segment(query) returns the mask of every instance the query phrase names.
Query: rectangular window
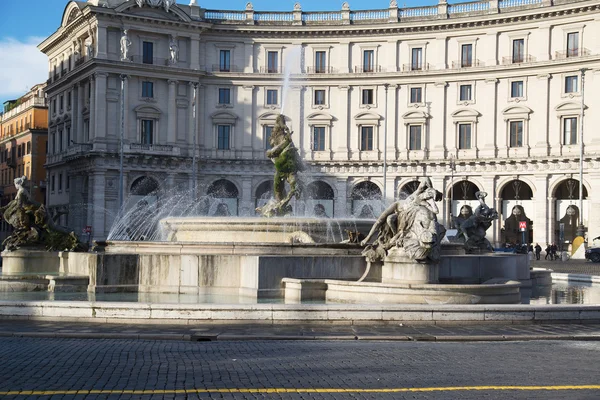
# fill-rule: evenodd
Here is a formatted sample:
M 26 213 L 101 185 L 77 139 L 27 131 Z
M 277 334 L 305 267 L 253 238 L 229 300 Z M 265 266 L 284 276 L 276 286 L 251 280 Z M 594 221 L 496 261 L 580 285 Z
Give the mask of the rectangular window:
M 66 188 L 65 188 L 67 192 L 70 188 L 70 178 L 68 175 L 66 178 Z
M 71 97 L 71 93 L 70 91 L 67 95 L 67 108 L 70 109 L 72 105 Z
M 470 149 L 471 147 L 471 124 L 459 124 L 458 129 L 459 133 L 458 131 L 459 136 L 458 141 L 459 149 Z
M 17 146 L 17 157 L 20 158 L 22 156 L 21 151 L 21 146 L 19 146 L 21 145 Z
M 264 126 L 265 147 L 266 150 L 269 150 L 271 148 L 270 139 L 273 127 L 271 126 Z
M 422 103 L 422 88 L 420 87 L 414 87 L 410 89 L 410 102 L 413 103 Z
M 518 98 L 523 97 L 523 81 L 515 81 L 511 82 L 511 98 Z
M 26 146 L 26 150 L 27 154 L 31 154 L 31 142 L 27 142 Z M 69 130 L 70 132 L 70 128 L 68 128 Z
M 516 39 L 511 43 L 513 44 L 512 53 L 512 62 L 515 63 L 520 63 L 524 62 L 524 39 Z
M 278 52 L 274 51 L 270 51 L 268 52 L 267 53 L 267 72 L 270 73 L 278 73 Z
M 145 64 L 153 64 L 153 43 L 144 41 L 143 44 L 143 51 L 142 62 Z
M 574 93 L 578 92 L 578 77 L 576 76 L 568 76 L 566 77 L 565 78 L 565 93 Z
M 142 97 L 149 98 L 153 98 L 153 83 L 154 82 L 144 81 L 142 83 Z
M 51 191 L 54 192 L 55 190 L 55 175 L 52 175 L 51 180 Z
M 472 100 L 472 86 L 470 85 L 460 85 L 460 101 L 468 101 Z
M 461 67 L 470 67 L 473 65 L 472 52 L 472 44 L 465 44 L 461 46 Z
M 317 51 L 315 54 L 315 73 L 325 73 L 326 71 L 326 52 L 324 51 Z
M 411 52 L 411 70 L 421 70 L 423 69 L 422 48 L 413 48 Z
M 55 114 L 56 114 L 57 110 L 57 103 L 56 99 L 57 98 L 53 99 L 52 106 L 52 113 Z
M 510 147 L 523 147 L 523 121 L 511 121 L 509 127 L 510 125 Z
M 230 104 L 230 89 L 228 88 L 219 88 L 219 104 Z
M 218 125 L 217 128 L 217 133 L 218 135 L 217 142 L 218 140 L 217 147 L 220 150 L 229 150 L 230 148 L 230 125 Z
M 371 126 L 362 126 L 361 129 L 361 137 L 360 150 L 363 151 L 369 151 L 373 150 L 373 127 Z
M 153 120 L 143 119 L 141 121 L 141 143 L 144 144 L 149 145 L 153 144 L 153 126 L 154 128 Z
M 410 125 L 409 128 L 409 150 L 421 150 L 421 140 L 422 126 L 420 125 Z
M 61 130 L 58 135 L 58 144 L 59 152 L 62 152 L 63 148 L 63 131 Z
M 54 132 L 51 136 L 52 142 L 52 154 L 56 154 L 56 136 L 57 136 Z
M 362 92 L 362 104 L 365 105 L 370 105 L 374 104 L 373 100 L 373 89 L 363 89 Z
M 230 50 L 220 50 L 219 69 L 222 72 L 230 72 L 231 65 L 230 64 Z
M 62 191 L 62 174 L 63 173 L 59 174 L 58 181 L 58 190 L 61 191 Z
M 67 142 L 67 146 L 68 148 L 71 144 L 71 129 L 70 127 L 66 127 L 66 134 Z M 29 143 L 28 144 L 29 146 Z
M 313 151 L 324 151 L 325 149 L 325 127 L 315 127 L 317 126 L 313 127 Z
M 567 57 L 575 57 L 579 56 L 579 34 L 578 32 L 574 32 L 572 33 L 568 33 L 567 36 L 567 51 L 566 53 Z
M 374 70 L 374 50 L 365 50 L 363 53 L 363 72 L 373 72 Z
M 277 105 L 278 103 L 278 90 L 270 89 L 268 89 L 266 95 L 267 93 L 267 100 L 266 98 L 267 104 L 268 105 Z
M 564 145 L 572 145 L 577 144 L 577 129 L 578 125 L 576 116 L 569 118 L 564 118 L 564 125 L 563 129 L 564 133 Z
M 317 105 L 325 105 L 325 90 L 315 90 L 314 93 L 314 104 Z

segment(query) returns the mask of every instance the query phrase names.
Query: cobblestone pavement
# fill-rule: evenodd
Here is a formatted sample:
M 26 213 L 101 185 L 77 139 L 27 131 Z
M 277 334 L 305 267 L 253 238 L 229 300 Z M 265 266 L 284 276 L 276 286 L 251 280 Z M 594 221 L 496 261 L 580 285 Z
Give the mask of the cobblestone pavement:
M 551 269 L 555 272 L 560 273 L 583 274 L 600 276 L 600 263 L 595 263 L 585 260 L 576 260 L 570 259 L 566 261 L 556 260 L 557 261 L 544 260 L 542 254 L 542 259 L 538 261 L 533 259 L 531 266 L 537 268 L 546 268 Z
M 398 323 L 383 325 L 298 324 L 219 324 L 205 323 L 192 325 L 142 324 L 129 325 L 125 324 L 91 323 L 51 321 L 0 320 L 0 337 L 88 338 L 93 339 L 135 339 L 193 341 L 252 340 L 284 340 L 288 339 L 303 340 L 384 340 L 413 341 L 494 341 L 529 340 L 587 340 L 600 341 L 600 324 L 539 324 L 507 325 L 489 324 L 452 326 L 432 325 L 406 325 Z
M 428 343 L 401 342 L 321 341 L 171 342 L 166 341 L 17 338 L 0 338 L 0 395 L 6 398 L 91 399 L 99 398 L 156 399 L 272 399 L 571 399 L 600 399 L 600 342 Z

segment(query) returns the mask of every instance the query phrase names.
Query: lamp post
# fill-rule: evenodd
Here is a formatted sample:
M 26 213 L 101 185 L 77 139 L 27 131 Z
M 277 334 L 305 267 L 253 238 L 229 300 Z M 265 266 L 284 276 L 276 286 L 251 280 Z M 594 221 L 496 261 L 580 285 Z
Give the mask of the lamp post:
M 386 200 L 387 164 L 387 140 L 388 132 L 387 134 L 388 120 L 388 94 L 389 84 L 384 84 L 385 92 L 385 97 L 384 120 L 384 140 L 383 163 L 383 195 L 384 205 Z
M 124 122 L 125 110 L 124 85 L 126 76 L 122 74 L 120 75 L 121 83 L 121 92 L 120 127 L 120 135 L 119 140 L 120 144 L 119 149 L 120 154 L 119 173 L 119 180 L 118 199 L 120 212 L 123 206 L 124 196 L 123 190 L 124 180 L 124 165 Z
M 453 178 L 455 167 L 454 155 L 450 155 L 450 160 L 449 164 L 451 171 L 451 181 L 450 186 L 451 184 L 450 193 L 450 221 L 449 225 L 453 230 L 454 228 L 453 211 L 453 186 L 454 188 Z
M 196 160 L 197 130 L 197 115 L 196 111 L 197 105 L 197 91 L 198 83 L 194 81 L 193 86 L 193 100 L 192 104 L 193 112 L 193 126 L 192 130 L 193 134 L 192 162 L 192 188 L 194 199 L 196 198 L 197 174 Z
M 579 224 L 577 230 L 577 236 L 584 237 L 585 229 L 583 222 L 583 168 L 584 146 L 583 142 L 584 120 L 584 92 L 585 68 L 581 68 L 581 119 L 580 123 L 579 148 L 580 152 L 579 173 L 579 208 L 580 212 L 579 219 Z

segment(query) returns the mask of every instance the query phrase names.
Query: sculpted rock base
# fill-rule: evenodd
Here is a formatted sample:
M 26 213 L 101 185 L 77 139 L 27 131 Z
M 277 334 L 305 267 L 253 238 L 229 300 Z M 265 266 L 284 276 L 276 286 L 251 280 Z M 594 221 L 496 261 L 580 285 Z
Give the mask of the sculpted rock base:
M 427 263 L 419 263 L 414 260 L 407 257 L 404 253 L 403 249 L 399 248 L 394 248 L 388 251 L 388 255 L 384 259 L 382 270 L 382 283 L 410 284 L 415 284 L 438 283 L 439 279 L 439 268 L 438 264 L 429 262 Z

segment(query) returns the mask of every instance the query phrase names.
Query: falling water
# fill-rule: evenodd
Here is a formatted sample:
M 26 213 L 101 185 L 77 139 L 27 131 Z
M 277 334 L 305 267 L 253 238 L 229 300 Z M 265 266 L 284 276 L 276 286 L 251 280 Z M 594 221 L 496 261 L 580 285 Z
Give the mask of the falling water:
M 285 61 L 283 70 L 284 78 L 282 89 L 281 114 L 285 114 L 285 105 L 287 97 L 289 90 L 290 78 L 291 74 L 297 74 L 301 73 L 301 63 L 302 47 L 297 46 L 290 49 L 287 56 Z

